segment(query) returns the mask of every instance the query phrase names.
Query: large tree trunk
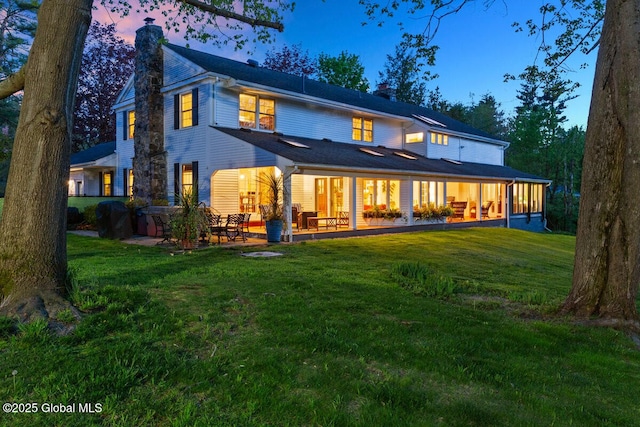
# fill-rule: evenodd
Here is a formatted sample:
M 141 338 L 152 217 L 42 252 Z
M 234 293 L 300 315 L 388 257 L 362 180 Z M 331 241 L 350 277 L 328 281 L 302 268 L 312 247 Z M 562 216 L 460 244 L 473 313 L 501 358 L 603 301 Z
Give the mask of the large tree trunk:
M 67 271 L 66 244 L 66 215 L 70 152 L 70 131 L 72 127 L 73 105 L 84 42 L 91 18 L 91 0 L 44 0 L 38 15 L 38 26 L 25 70 L 24 95 L 19 122 L 14 141 L 12 158 L 0 228 L 0 291 L 2 299 L 0 314 L 17 315 L 25 322 L 34 316 L 47 318 L 54 317 L 57 310 L 68 305 L 62 297 Z
M 613 326 L 638 328 L 638 317 L 636 299 L 640 275 L 640 0 L 608 0 L 598 56 L 586 137 L 577 242 L 572 290 L 563 305 L 562 312 L 585 318 L 597 318 L 599 322 Z

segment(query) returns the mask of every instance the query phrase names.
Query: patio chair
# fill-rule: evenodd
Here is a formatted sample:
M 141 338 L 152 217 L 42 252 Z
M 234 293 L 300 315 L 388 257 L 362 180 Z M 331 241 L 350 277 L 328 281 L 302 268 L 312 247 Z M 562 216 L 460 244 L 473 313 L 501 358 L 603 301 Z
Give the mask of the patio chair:
M 465 201 L 452 201 L 451 204 L 452 209 L 453 207 L 454 213 L 451 217 L 453 219 L 460 219 L 464 220 L 464 216 L 465 210 L 467 206 L 467 202 Z
M 242 228 L 243 240 L 246 240 L 246 236 L 249 232 L 250 221 L 251 213 L 244 213 L 244 218 L 242 222 Z
M 349 220 L 350 222 L 349 216 L 349 212 L 347 211 L 339 211 L 337 215 L 337 227 L 349 227 Z
M 171 243 L 172 232 L 170 222 L 163 219 L 161 215 L 151 215 L 154 222 L 155 228 L 155 233 L 154 237 L 162 237 L 162 240 L 158 244 L 162 243 L 167 242 Z
M 228 241 L 234 241 L 235 243 L 237 237 L 240 236 L 244 242 L 246 239 L 243 230 L 244 214 L 229 214 L 226 222 L 225 229 Z
M 205 212 L 208 222 L 208 230 L 209 234 L 217 236 L 218 244 L 220 244 L 220 240 L 222 235 L 226 231 L 224 226 L 222 223 L 221 215 L 212 213 L 208 208 Z M 206 238 L 206 232 L 201 233 L 201 239 L 204 235 Z
M 489 218 L 489 210 L 493 204 L 493 201 L 485 201 L 487 202 L 483 202 L 481 206 L 481 218 Z

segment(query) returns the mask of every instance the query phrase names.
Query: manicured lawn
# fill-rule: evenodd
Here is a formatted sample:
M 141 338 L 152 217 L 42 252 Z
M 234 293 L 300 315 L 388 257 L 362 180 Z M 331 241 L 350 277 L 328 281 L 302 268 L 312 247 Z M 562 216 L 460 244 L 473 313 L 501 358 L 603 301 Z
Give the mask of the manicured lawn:
M 102 201 L 109 200 L 119 200 L 125 202 L 130 198 L 126 197 L 115 197 L 111 198 L 99 197 L 70 197 L 68 200 L 68 205 L 70 206 L 77 207 L 81 213 L 86 206 L 97 204 Z M 0 217 L 2 214 L 2 210 L 4 202 L 4 198 L 0 198 Z
M 77 286 L 73 299 L 89 313 L 72 335 L 56 339 L 34 324 L 11 336 L 6 321 L 0 329 L 0 395 L 2 402 L 71 403 L 101 403 L 102 411 L 96 414 L 65 413 L 2 414 L 1 425 L 85 426 L 94 425 L 135 426 L 303 426 L 447 426 L 524 425 L 639 426 L 640 410 L 635 393 L 640 387 L 640 353 L 623 333 L 576 326 L 550 315 L 569 290 L 575 239 L 569 236 L 545 235 L 502 229 L 473 229 L 467 230 L 317 241 L 268 247 L 285 255 L 274 258 L 243 258 L 240 251 L 258 251 L 266 248 L 233 249 L 213 248 L 186 254 L 69 235 L 69 255 Z

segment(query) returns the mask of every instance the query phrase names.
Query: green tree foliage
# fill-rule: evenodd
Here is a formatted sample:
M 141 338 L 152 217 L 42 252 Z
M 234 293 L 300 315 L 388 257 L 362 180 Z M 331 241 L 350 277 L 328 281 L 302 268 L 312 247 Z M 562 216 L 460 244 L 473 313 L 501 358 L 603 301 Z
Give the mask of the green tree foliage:
M 496 101 L 495 97 L 486 92 L 477 103 L 472 103 L 469 109 L 468 115 L 469 119 L 467 123 L 496 137 L 501 138 L 506 137 L 507 131 L 505 113 L 501 108 L 501 104 Z
M 383 71 L 379 73 L 380 82 L 385 83 L 396 90 L 396 100 L 416 105 L 424 105 L 427 99 L 427 94 L 426 81 L 431 78 L 430 73 L 423 71 L 415 53 L 399 44 L 396 46 L 394 54 L 388 54 Z
M 575 97 L 571 94 L 575 86 L 553 73 L 541 72 L 535 67 L 530 67 L 519 77 L 523 80 L 517 96 L 521 103 L 516 109 L 516 116 L 512 119 L 508 139 L 512 142 L 506 154 L 506 161 L 509 166 L 550 179 L 554 181 L 548 193 L 549 208 L 548 213 L 549 225 L 556 230 L 575 232 L 578 212 L 578 198 L 585 132 L 576 126 L 566 131 L 562 126 L 566 121 L 564 114 L 567 101 Z
M 358 55 L 350 54 L 343 50 L 338 56 L 334 57 L 322 52 L 318 58 L 318 80 L 324 82 L 338 86 L 365 92 L 369 91 L 369 82 L 364 76 L 364 67 L 361 63 Z
M 267 52 L 263 67 L 273 70 L 300 76 L 305 76 L 312 79 L 316 76 L 318 69 L 317 59 L 311 57 L 307 51 L 303 51 L 301 45 L 297 44 L 292 46 L 285 45 L 279 50 L 272 49 Z
M 116 29 L 114 24 L 106 25 L 94 22 L 89 29 L 84 49 L 81 68 L 75 102 L 74 126 L 72 138 L 72 151 L 79 151 L 102 142 L 115 141 L 116 125 L 115 115 L 111 110 L 117 97 L 134 70 L 135 48 L 116 35 Z
M 271 43 L 274 37 L 273 30 L 283 31 L 284 27 L 282 23 L 284 14 L 294 10 L 295 2 L 284 0 L 265 1 L 261 0 L 247 0 L 240 2 L 229 0 L 212 0 L 208 1 L 194 0 L 138 0 L 133 2 L 121 0 L 101 0 L 100 2 L 112 12 L 122 16 L 128 15 L 133 8 L 146 13 L 158 9 L 162 10 L 165 18 L 165 27 L 170 33 L 183 32 L 186 40 L 194 39 L 207 44 L 231 46 L 238 50 L 249 48 L 252 43 Z M 251 31 L 246 31 L 248 25 Z
M 0 0 L 0 79 L 3 79 L 17 70 L 25 63 L 31 41 L 35 33 L 36 25 L 36 15 L 39 5 L 38 0 Z
M 484 94 L 477 103 L 472 100 L 470 104 L 466 105 L 461 102 L 452 103 L 444 99 L 438 86 L 435 89 L 428 92 L 426 107 L 442 113 L 462 122 L 467 123 L 498 138 L 507 138 L 508 126 L 504 111 L 501 108 L 501 104 L 497 102 L 494 96 L 489 93 Z
M 36 29 L 36 14 L 40 3 L 35 0 L 28 1 L 0 0 L 0 81 L 15 72 L 25 63 L 30 43 Z M 14 95 L 0 101 L 0 198 L 4 193 L 8 173 L 11 150 L 20 110 L 21 95 Z
M 93 0 L 43 0 L 38 15 L 38 25 L 26 65 L 0 82 L 0 98 L 4 99 L 17 92 L 24 91 L 21 115 L 14 139 L 11 164 L 0 225 L 0 298 L 3 302 L 0 311 L 3 315 L 16 316 L 25 321 L 43 317 L 53 322 L 58 312 L 68 311 L 69 305 L 63 294 L 67 272 L 66 241 L 66 218 L 67 190 L 63 183 L 68 179 L 71 138 L 72 109 L 85 39 L 91 20 Z M 197 0 L 179 0 L 169 4 L 176 10 L 168 10 L 166 0 L 140 0 L 140 10 L 145 12 L 162 7 L 169 18 L 167 22 L 170 28 L 183 24 L 188 36 L 219 44 L 230 43 L 241 49 L 249 40 L 269 41 L 272 37 L 272 29 L 283 31 L 282 13 L 293 9 L 293 4 L 282 0 L 266 2 L 250 0 L 241 3 L 223 0 L 204 2 Z M 129 1 L 105 0 L 101 4 L 125 16 L 134 6 Z M 243 29 L 248 25 L 254 28 L 252 32 L 233 31 Z

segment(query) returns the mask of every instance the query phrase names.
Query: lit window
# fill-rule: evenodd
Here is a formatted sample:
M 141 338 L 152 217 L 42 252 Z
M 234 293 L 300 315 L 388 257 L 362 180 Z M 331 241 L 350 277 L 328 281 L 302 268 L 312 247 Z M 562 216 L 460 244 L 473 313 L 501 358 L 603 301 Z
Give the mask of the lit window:
M 400 202 L 399 185 L 401 181 L 395 180 L 382 180 L 371 179 L 363 181 L 363 211 L 398 209 Z
M 134 178 L 134 174 L 132 169 L 129 170 L 128 179 L 128 185 L 129 193 L 127 193 L 131 196 L 133 196 Z
M 443 145 L 448 145 L 448 135 L 443 134 L 434 132 L 431 132 L 431 142 L 432 144 Z
M 240 94 L 239 122 L 240 127 L 247 128 L 255 128 L 256 124 L 256 112 L 256 96 Z
M 181 127 L 189 127 L 193 126 L 193 96 L 191 92 L 180 95 L 180 107 Z
M 515 214 L 537 213 L 543 211 L 544 186 L 542 184 L 524 183 L 520 182 L 513 185 L 512 213 Z
M 352 139 L 358 141 L 373 142 L 373 119 L 366 119 L 359 117 L 352 117 Z
M 127 133 L 128 135 L 128 139 L 132 139 L 134 138 L 135 118 L 135 110 L 134 112 L 133 110 L 128 112 L 128 129 Z
M 198 125 L 198 115 L 199 113 L 198 108 L 199 102 L 198 89 L 194 87 L 191 91 L 174 95 L 174 129 L 177 129 L 193 127 Z
M 113 173 L 111 172 L 105 172 L 103 175 L 103 196 L 112 196 L 112 189 Z
M 409 144 L 410 143 L 422 143 L 424 140 L 424 133 L 422 132 L 418 132 L 414 133 L 409 133 L 405 135 L 405 143 Z
M 240 94 L 239 101 L 239 126 L 243 128 L 266 130 L 275 130 L 275 101 L 272 99 L 259 99 L 259 97 L 254 95 Z M 256 116 L 258 119 L 256 122 Z
M 192 164 L 183 164 L 182 167 L 182 191 L 183 195 L 187 194 L 191 194 L 193 190 L 193 169 Z
M 259 123 L 260 129 L 265 130 L 275 130 L 275 101 L 270 99 L 259 99 Z

